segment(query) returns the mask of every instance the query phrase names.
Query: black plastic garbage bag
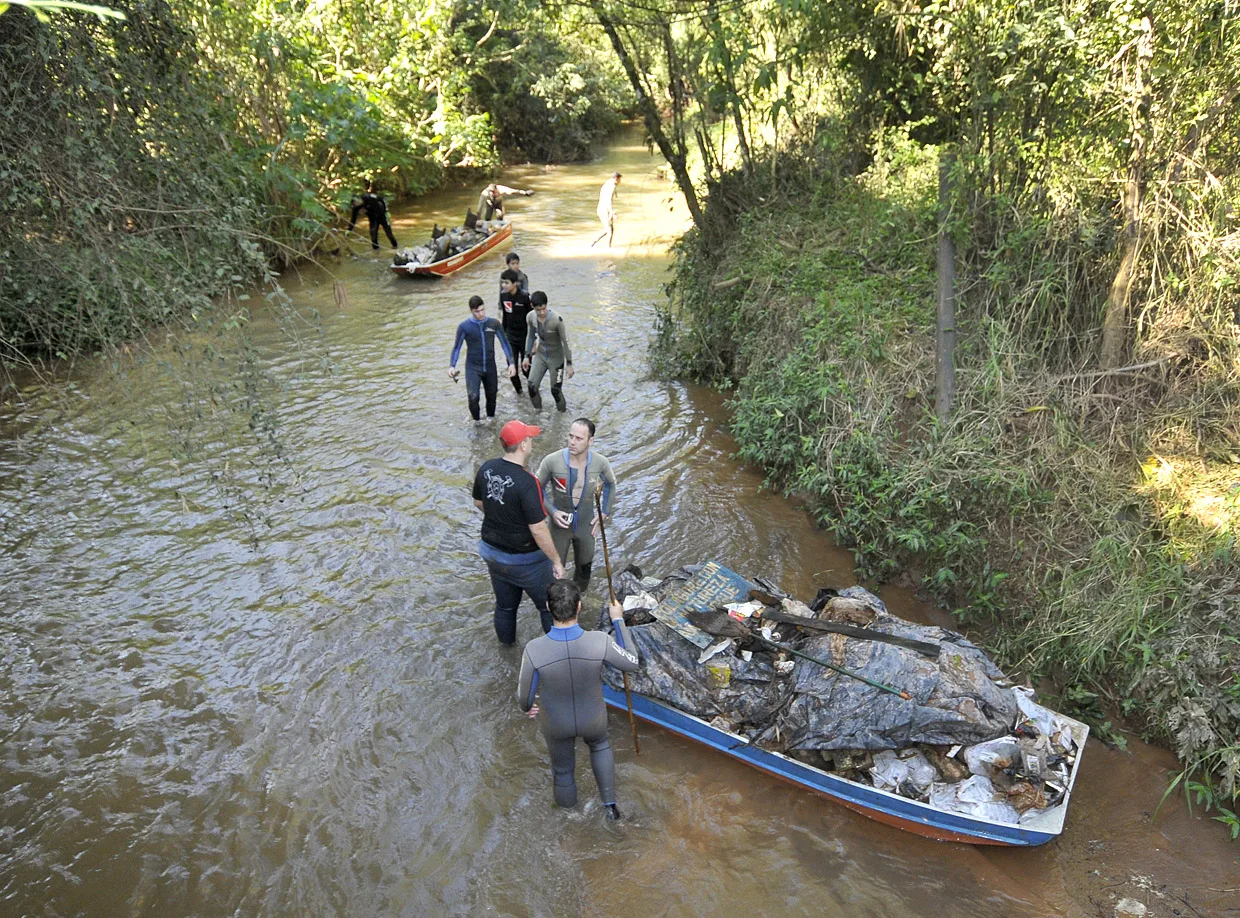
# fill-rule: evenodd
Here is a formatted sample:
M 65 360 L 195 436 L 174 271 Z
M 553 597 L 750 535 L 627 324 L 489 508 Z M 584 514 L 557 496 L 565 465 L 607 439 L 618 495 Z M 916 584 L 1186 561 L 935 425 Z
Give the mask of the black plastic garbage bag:
M 1010 684 L 982 651 L 957 633 L 936 627 L 918 625 L 890 615 L 877 597 L 860 587 L 850 587 L 839 594 L 868 602 L 878 615 L 870 628 L 942 646 L 937 660 L 895 645 L 849 638 L 843 642 L 844 660 L 832 659 L 832 635 L 815 635 L 799 645 L 798 650 L 911 694 L 909 701 L 802 659 L 796 659 L 788 675 L 775 674 L 770 653 L 756 652 L 747 663 L 731 648 L 701 664 L 702 650 L 659 622 L 629 627 L 643 666 L 629 677 L 632 690 L 709 721 L 720 717 L 735 731 L 782 750 L 898 750 L 917 743 L 940 745 L 980 743 L 1008 733 L 1018 710 Z M 616 579 L 618 600 L 644 589 L 640 579 L 626 572 Z M 657 599 L 694 571 L 687 567 L 646 590 Z M 621 674 L 604 667 L 604 681 L 613 688 L 622 688 Z M 605 609 L 599 627 L 606 626 Z

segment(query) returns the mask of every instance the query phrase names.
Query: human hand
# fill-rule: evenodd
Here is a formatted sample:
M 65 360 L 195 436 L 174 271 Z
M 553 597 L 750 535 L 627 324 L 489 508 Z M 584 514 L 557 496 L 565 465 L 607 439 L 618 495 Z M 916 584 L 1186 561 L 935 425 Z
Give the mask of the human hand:
M 623 621 L 623 606 L 618 602 L 612 601 L 609 606 L 609 616 L 612 621 Z
M 566 577 L 566 572 L 564 566 L 560 561 L 553 561 L 553 573 L 554 579 L 562 579 Z
M 449 367 L 447 371 L 447 375 L 452 381 L 456 382 L 459 376 L 459 370 L 454 367 Z
M 591 532 L 594 537 L 598 537 L 601 532 L 603 522 L 609 521 L 605 515 L 600 514 L 594 518 L 591 528 Z
M 553 510 L 552 517 L 555 523 L 561 528 L 570 528 L 572 521 L 572 517 L 570 513 L 558 510 Z
M 566 377 L 570 379 L 575 375 L 575 371 L 573 366 L 570 363 L 567 367 Z
M 511 378 L 515 377 L 517 371 L 515 365 L 509 363 L 508 368 L 508 377 Z
M 529 710 L 527 715 L 531 720 L 537 717 L 540 711 L 538 704 L 533 704 Z
M 522 369 L 527 372 L 528 372 L 531 366 L 531 361 L 527 358 L 522 361 Z

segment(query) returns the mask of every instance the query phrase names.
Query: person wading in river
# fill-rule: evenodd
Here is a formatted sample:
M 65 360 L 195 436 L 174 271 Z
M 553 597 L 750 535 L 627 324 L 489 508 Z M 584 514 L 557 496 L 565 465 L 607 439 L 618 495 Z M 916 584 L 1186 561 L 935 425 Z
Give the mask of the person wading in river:
M 552 628 L 552 620 L 547 603 L 547 587 L 553 579 L 565 576 L 548 529 L 541 487 L 526 467 L 533 448 L 532 438 L 540 434 L 540 428 L 511 419 L 499 432 L 505 455 L 482 464 L 473 483 L 473 502 L 484 514 L 478 551 L 487 566 L 495 595 L 494 626 L 499 642 L 510 647 L 516 640 L 516 617 L 523 593 L 529 596 L 538 609 L 544 633 Z
M 456 365 L 463 344 L 467 346 L 466 369 L 467 394 L 470 414 L 476 423 L 481 422 L 479 388 L 485 390 L 487 419 L 494 419 L 497 390 L 497 366 L 495 356 L 495 340 L 499 340 L 507 357 L 509 377 L 516 376 L 517 369 L 507 339 L 500 322 L 487 316 L 484 302 L 480 296 L 472 296 L 469 302 L 471 317 L 459 324 L 447 374 L 455 382 L 459 376 Z
M 585 417 L 575 420 L 570 428 L 566 448 L 546 456 L 539 465 L 537 478 L 544 491 L 550 486 L 552 508 L 550 529 L 560 561 L 567 564 L 569 546 L 573 549 L 575 567 L 572 580 L 583 593 L 589 587 L 596 538 L 601 524 L 595 515 L 594 492 L 600 486 L 603 522 L 610 522 L 616 479 L 607 457 L 592 450 L 595 432 L 595 422 Z
M 499 302 L 504 330 L 507 337 L 508 347 L 513 355 L 514 363 L 518 364 L 528 377 L 529 371 L 529 364 L 523 360 L 525 353 L 528 330 L 528 316 L 533 310 L 530 296 L 520 289 L 520 274 L 517 270 L 507 269 L 501 275 L 501 284 L 503 288 Z M 513 387 L 518 395 L 522 392 L 520 373 L 512 375 Z
M 352 232 L 361 211 L 365 210 L 369 224 L 369 230 L 373 250 L 378 250 L 378 231 L 382 227 L 393 248 L 397 248 L 398 244 L 389 223 L 387 206 L 383 197 L 374 192 L 374 186 L 370 185 L 366 193 L 352 198 L 352 211 L 348 231 Z
M 534 190 L 523 190 L 492 182 L 483 189 L 478 200 L 477 210 L 479 219 L 485 220 L 504 220 L 504 196 L 511 195 L 529 196 L 534 194 Z
M 615 195 L 622 178 L 621 172 L 616 171 L 601 187 L 597 211 L 597 215 L 605 230 L 591 243 L 591 248 L 606 235 L 608 238 L 608 247 L 612 245 L 614 234 L 614 226 L 616 215 L 614 208 Z
M 518 274 L 519 288 L 524 293 L 529 293 L 529 281 L 527 275 L 521 269 L 520 257 L 516 252 L 512 252 L 507 255 L 505 260 L 506 266 L 506 270 L 513 270 Z M 503 280 L 501 273 L 500 288 L 500 293 L 503 294 L 506 288 L 506 281 Z
M 551 759 L 554 800 L 559 807 L 571 808 L 578 802 L 575 778 L 576 737 L 584 738 L 590 750 L 592 770 L 609 820 L 622 818 L 616 803 L 614 758 L 607 731 L 607 714 L 601 686 L 601 669 L 605 663 L 625 672 L 633 672 L 640 666 L 635 646 L 624 623 L 622 606 L 614 601 L 608 610 L 616 635 L 615 641 L 602 631 L 583 631 L 577 622 L 581 607 L 581 592 L 570 581 L 556 580 L 547 591 L 554 626 L 547 635 L 531 640 L 524 649 L 518 683 L 518 704 L 533 717 L 541 714 L 541 726 Z M 535 705 L 536 692 L 542 705 Z
M 541 409 L 542 403 L 539 387 L 544 376 L 550 371 L 551 377 L 551 394 L 559 411 L 566 412 L 567 404 L 562 389 L 565 377 L 571 379 L 575 373 L 565 325 L 561 317 L 549 309 L 545 292 L 536 290 L 530 297 L 535 316 L 527 320 L 528 332 L 523 347 L 525 358 L 522 365 L 527 375 L 530 399 L 535 409 Z

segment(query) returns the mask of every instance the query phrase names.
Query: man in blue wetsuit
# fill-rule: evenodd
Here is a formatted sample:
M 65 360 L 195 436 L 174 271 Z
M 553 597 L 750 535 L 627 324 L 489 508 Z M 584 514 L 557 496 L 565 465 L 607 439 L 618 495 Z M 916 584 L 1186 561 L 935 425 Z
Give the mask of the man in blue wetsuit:
M 615 640 L 602 631 L 583 631 L 577 622 L 581 607 L 581 592 L 571 581 L 557 580 L 548 587 L 547 597 L 554 624 L 549 633 L 528 643 L 524 649 L 518 684 L 518 704 L 533 717 L 540 712 L 534 702 L 536 692 L 541 699 L 541 728 L 551 757 L 555 803 L 562 807 L 574 807 L 577 800 L 575 777 L 575 738 L 584 738 L 590 750 L 592 768 L 609 820 L 622 818 L 616 804 L 614 758 L 607 731 L 607 714 L 601 686 L 601 667 L 606 663 L 624 672 L 634 671 L 640 666 L 635 646 L 624 624 L 621 604 L 612 602 L 608 611 L 616 634 Z
M 516 617 L 523 593 L 529 596 L 539 611 L 544 632 L 552 630 L 552 620 L 547 601 L 547 588 L 553 579 L 563 577 L 564 571 L 549 532 L 541 488 L 527 467 L 532 448 L 532 437 L 539 435 L 541 429 L 514 419 L 504 425 L 500 433 L 505 455 L 483 464 L 476 475 L 473 487 L 474 503 L 484 514 L 478 550 L 488 568 L 495 596 L 494 627 L 500 643 L 511 646 L 516 640 Z
M 472 296 L 469 302 L 471 318 L 461 322 L 457 329 L 454 347 L 451 354 L 448 376 L 455 382 L 460 375 L 456 365 L 463 344 L 467 346 L 466 379 L 470 414 L 476 423 L 481 421 L 480 404 L 480 388 L 485 391 L 487 419 L 494 419 L 498 384 L 495 343 L 498 338 L 507 359 L 509 377 L 515 376 L 516 368 L 507 338 L 499 321 L 486 316 L 485 303 L 480 296 Z

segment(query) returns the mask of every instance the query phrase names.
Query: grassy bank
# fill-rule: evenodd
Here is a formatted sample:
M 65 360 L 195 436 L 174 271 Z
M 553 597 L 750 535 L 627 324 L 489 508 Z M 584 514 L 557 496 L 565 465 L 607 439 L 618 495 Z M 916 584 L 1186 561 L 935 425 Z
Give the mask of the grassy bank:
M 743 457 L 766 468 L 771 484 L 807 497 L 820 523 L 854 551 L 859 573 L 881 581 L 906 571 L 966 623 L 985 623 L 990 643 L 1006 667 L 1060 686 L 1063 705 L 1086 714 L 1104 737 L 1117 738 L 1113 717 L 1176 750 L 1190 779 L 1234 832 L 1240 759 L 1240 594 L 1235 539 L 1240 520 L 1240 387 L 1236 326 L 1176 335 L 1162 309 L 1162 333 L 1146 335 L 1133 372 L 1093 371 L 1080 340 L 1054 327 L 1048 300 L 1075 298 L 1087 314 L 1115 268 L 1107 247 L 1052 222 L 1030 222 L 998 235 L 989 251 L 961 265 L 957 405 L 949 423 L 933 419 L 937 151 L 892 134 L 861 175 L 845 174 L 827 154 L 784 156 L 771 183 L 728 176 L 711 191 L 704 223 L 682 241 L 677 274 L 663 320 L 658 354 L 669 369 L 733 389 L 733 426 Z

